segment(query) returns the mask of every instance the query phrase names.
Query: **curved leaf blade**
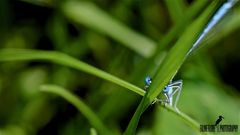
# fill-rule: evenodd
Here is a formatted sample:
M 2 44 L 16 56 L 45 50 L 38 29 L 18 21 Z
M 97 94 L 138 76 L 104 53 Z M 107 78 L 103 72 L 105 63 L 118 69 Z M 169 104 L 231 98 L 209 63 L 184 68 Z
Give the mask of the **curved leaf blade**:
M 58 52 L 54 51 L 42 51 L 38 50 L 22 49 L 3 49 L 1 50 L 0 51 L 0 62 L 3 61 L 7 61 L 26 60 L 39 60 L 48 61 L 79 70 L 96 76 L 103 79 L 111 82 L 128 89 L 135 92 L 136 93 L 143 96 L 145 93 L 145 91 L 138 87 L 119 78 L 106 72 L 99 69 L 76 59 L 63 53 Z
M 94 112 L 94 111 L 89 108 L 80 98 L 71 93 L 67 90 L 63 88 L 56 85 L 51 85 L 47 84 L 49 85 L 42 85 L 40 88 L 41 91 L 46 92 L 52 93 L 58 95 L 62 97 L 76 107 L 79 111 L 80 112 L 86 117 L 91 124 L 92 125 L 97 129 L 98 129 L 99 132 L 103 134 L 110 134 L 110 131 L 108 129 L 98 117 Z

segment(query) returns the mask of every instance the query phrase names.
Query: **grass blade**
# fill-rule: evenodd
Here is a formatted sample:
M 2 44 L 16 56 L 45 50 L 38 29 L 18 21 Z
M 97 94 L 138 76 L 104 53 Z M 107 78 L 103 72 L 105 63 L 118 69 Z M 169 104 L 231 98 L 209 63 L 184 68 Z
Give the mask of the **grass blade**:
M 159 67 L 159 70 L 156 75 L 153 79 L 154 80 L 150 88 L 145 95 L 142 100 L 140 104 L 134 114 L 125 132 L 125 135 L 130 135 L 135 133 L 139 119 L 140 119 L 141 115 L 145 110 L 151 103 L 161 92 L 162 90 L 177 72 L 180 67 L 186 58 L 188 52 L 192 46 L 192 45 L 203 28 L 210 16 L 216 8 L 216 3 L 213 3 L 197 20 L 193 22 L 190 26 L 183 34 L 173 47 L 168 54 L 161 67 Z M 190 121 L 188 123 L 192 124 Z M 197 126 L 196 129 L 198 128 Z
M 182 20 L 183 17 L 184 19 L 184 11 L 186 7 L 186 6 L 183 0 L 176 0 L 178 1 L 174 0 L 165 0 L 165 2 L 167 6 L 171 17 L 174 23 L 177 23 Z
M 0 51 L 0 62 L 3 61 L 7 61 L 26 60 L 41 60 L 48 61 L 79 70 L 96 76 L 100 78 L 104 79 L 111 82 L 128 89 L 143 96 L 145 93 L 145 91 L 138 87 L 121 79 L 106 72 L 92 66 L 76 59 L 67 55 L 63 53 L 52 51 L 28 50 L 30 49 L 3 49 L 1 50 Z
M 183 32 L 185 27 L 186 29 L 186 25 L 188 25 L 191 20 L 204 8 L 209 1 L 207 0 L 198 0 L 200 1 L 195 1 L 192 5 L 192 6 L 187 9 L 186 14 L 177 24 L 172 27 L 166 35 L 162 38 L 161 39 L 158 44 L 159 44 L 157 51 L 157 52 L 162 49 L 164 48 L 172 42 L 175 38 L 179 37 L 182 32 L 182 30 Z
M 0 51 L 0 62 L 5 61 L 27 60 L 42 60 L 49 61 L 55 63 L 73 68 L 82 71 L 86 72 L 90 74 L 95 75 L 101 78 L 105 79 L 105 75 L 107 76 L 106 80 L 112 82 L 117 84 L 133 91 L 138 94 L 144 97 L 145 91 L 141 89 L 136 86 L 126 82 L 118 78 L 98 69 L 87 64 L 77 60 L 69 56 L 62 53 L 57 52 L 41 51 L 36 50 L 18 49 L 3 49 L 1 50 Z M 181 117 L 186 123 L 187 120 L 189 124 L 190 123 L 195 120 L 188 121 L 190 120 L 185 118 L 186 114 L 177 112 L 171 107 L 166 105 L 165 109 L 166 109 Z M 91 72 L 93 71 L 90 69 L 96 70 L 95 72 Z M 198 122 L 193 122 L 192 126 L 193 125 Z M 82 69 L 82 68 L 86 68 L 87 69 Z M 110 77 L 110 78 L 107 77 L 111 76 Z
M 106 13 L 93 4 L 89 2 L 82 2 L 72 1 L 64 4 L 63 10 L 66 16 L 78 23 L 82 24 L 88 27 L 96 30 L 107 35 L 120 42 L 127 47 L 145 57 L 149 57 L 153 55 L 155 50 L 155 42 L 148 38 L 135 32 L 110 16 Z
M 66 90 L 63 88 L 56 85 L 42 85 L 40 88 L 41 91 L 46 92 L 53 93 L 62 97 L 76 107 L 79 111 L 80 112 L 86 117 L 91 124 L 92 125 L 102 134 L 110 134 L 110 131 L 108 129 L 93 111 L 78 97 L 72 94 L 67 90 Z

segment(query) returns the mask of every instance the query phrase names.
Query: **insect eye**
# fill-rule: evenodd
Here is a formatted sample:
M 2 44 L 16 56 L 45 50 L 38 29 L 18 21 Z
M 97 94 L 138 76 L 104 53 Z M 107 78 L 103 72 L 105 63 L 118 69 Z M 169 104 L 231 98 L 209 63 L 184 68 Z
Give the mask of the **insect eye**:
M 150 85 L 152 82 L 151 80 L 148 81 Z
M 152 82 L 152 80 L 150 76 L 147 76 L 145 79 L 145 85 L 150 85 Z

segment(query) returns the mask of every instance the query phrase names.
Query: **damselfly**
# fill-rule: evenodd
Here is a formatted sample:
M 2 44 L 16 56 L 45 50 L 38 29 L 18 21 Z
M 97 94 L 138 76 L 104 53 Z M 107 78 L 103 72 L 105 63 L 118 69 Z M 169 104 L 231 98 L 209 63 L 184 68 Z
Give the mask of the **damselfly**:
M 177 104 L 181 93 L 182 87 L 182 80 L 177 80 L 179 81 L 173 81 L 175 82 L 170 81 L 169 84 L 164 87 L 163 91 L 162 91 L 166 99 L 165 100 L 157 98 L 154 100 L 152 104 L 157 103 L 155 102 L 159 102 L 166 104 L 170 104 L 168 105 L 173 106 L 178 112 Z M 152 80 L 150 76 L 147 76 L 145 79 L 145 85 L 144 89 L 147 90 L 147 89 L 150 85 L 152 82 Z M 176 99 L 174 103 L 173 102 L 173 98 L 176 93 L 177 93 Z
M 210 20 L 208 24 L 206 26 L 203 31 L 195 42 L 192 47 L 189 51 L 188 54 L 190 54 L 199 44 L 203 39 L 216 24 L 223 18 L 226 14 L 235 4 L 238 0 L 227 0 L 216 12 Z M 181 93 L 183 83 L 182 80 L 180 80 L 173 82 L 171 80 L 168 85 L 166 85 L 162 91 L 166 98 L 166 100 L 161 100 L 163 99 L 156 98 L 153 104 L 156 102 L 160 102 L 166 104 L 166 103 L 174 107 L 178 112 L 177 104 L 179 100 Z M 147 76 L 145 79 L 145 85 L 144 89 L 147 90 L 151 84 L 152 82 L 152 80 L 150 76 Z M 176 97 L 174 104 L 173 102 L 173 98 L 176 93 L 178 93 Z

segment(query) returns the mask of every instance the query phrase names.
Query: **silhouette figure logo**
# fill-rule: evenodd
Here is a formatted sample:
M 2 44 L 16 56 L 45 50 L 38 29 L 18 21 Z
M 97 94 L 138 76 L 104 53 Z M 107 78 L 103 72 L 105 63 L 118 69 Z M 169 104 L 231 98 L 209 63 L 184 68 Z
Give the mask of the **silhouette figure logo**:
M 218 119 L 216 120 L 215 125 L 216 127 L 222 120 L 223 118 L 224 120 L 224 117 L 220 115 Z
M 200 127 L 200 132 L 226 132 L 224 133 L 229 132 L 238 132 L 238 125 L 236 124 L 220 124 L 221 122 L 224 118 L 224 117 L 220 115 L 216 121 L 215 120 L 215 124 L 201 124 Z

